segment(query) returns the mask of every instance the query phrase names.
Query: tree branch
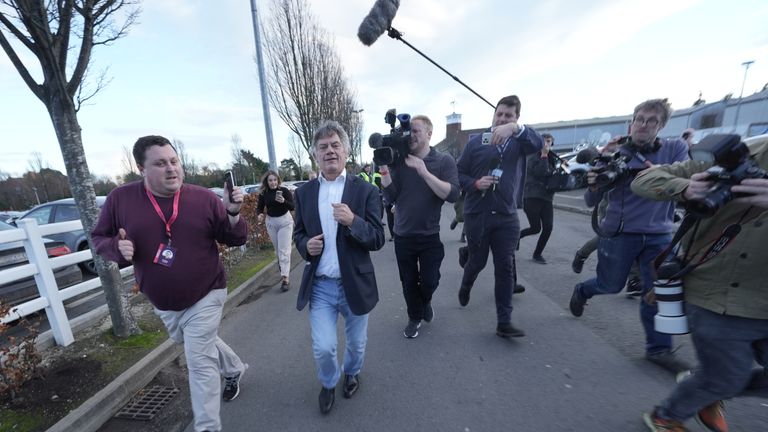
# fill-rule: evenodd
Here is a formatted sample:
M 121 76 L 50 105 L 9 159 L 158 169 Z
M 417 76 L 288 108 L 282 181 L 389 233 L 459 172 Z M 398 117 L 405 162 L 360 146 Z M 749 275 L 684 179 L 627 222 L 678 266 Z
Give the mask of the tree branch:
M 37 97 L 42 101 L 45 102 L 45 94 L 43 86 L 39 84 L 35 81 L 6 38 L 3 32 L 0 32 L 0 45 L 6 53 L 23 80 L 33 93 Z

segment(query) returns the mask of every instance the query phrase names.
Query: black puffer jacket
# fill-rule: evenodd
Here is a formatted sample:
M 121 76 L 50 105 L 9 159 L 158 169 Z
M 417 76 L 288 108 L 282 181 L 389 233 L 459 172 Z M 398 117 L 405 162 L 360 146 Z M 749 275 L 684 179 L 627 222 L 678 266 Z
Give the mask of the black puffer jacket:
M 546 158 L 542 158 L 540 151 L 528 156 L 526 179 L 524 190 L 524 199 L 533 198 L 543 199 L 553 201 L 554 192 L 547 191 L 546 187 L 547 179 L 553 172 L 558 163 L 558 159 L 554 152 L 549 151 Z

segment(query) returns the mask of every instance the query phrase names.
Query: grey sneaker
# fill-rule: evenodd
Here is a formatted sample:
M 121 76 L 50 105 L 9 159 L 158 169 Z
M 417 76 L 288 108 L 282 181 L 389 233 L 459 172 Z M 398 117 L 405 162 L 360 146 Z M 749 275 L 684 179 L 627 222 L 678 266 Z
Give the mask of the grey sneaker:
M 677 357 L 673 351 L 662 351 L 662 352 L 650 354 L 646 352 L 645 359 L 659 366 L 677 374 L 682 372 L 691 370 L 692 366 L 685 361 Z
M 404 336 L 407 338 L 415 338 L 419 335 L 418 330 L 419 329 L 421 324 L 420 321 L 410 320 L 409 320 L 408 324 L 405 328 L 403 332 Z

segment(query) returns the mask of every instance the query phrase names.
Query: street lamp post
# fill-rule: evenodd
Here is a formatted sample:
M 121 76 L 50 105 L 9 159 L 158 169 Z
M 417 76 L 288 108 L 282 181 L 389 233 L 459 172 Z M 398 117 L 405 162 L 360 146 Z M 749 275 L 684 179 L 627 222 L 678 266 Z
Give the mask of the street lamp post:
M 356 135 L 358 135 L 357 127 L 360 122 L 360 114 L 365 110 L 362 108 L 356 110 L 352 110 L 353 115 L 355 113 L 356 121 L 354 126 L 356 130 L 353 133 Z M 362 163 L 362 137 L 357 137 L 360 141 L 360 145 L 358 149 L 357 159 L 358 163 Z M 362 127 L 360 131 L 360 134 L 362 134 Z
M 754 59 L 749 61 L 746 61 L 741 64 L 745 69 L 743 81 L 739 98 L 737 105 L 735 116 L 734 125 L 734 133 L 738 126 L 738 122 L 742 100 L 745 85 L 747 74 L 749 67 L 754 63 Z

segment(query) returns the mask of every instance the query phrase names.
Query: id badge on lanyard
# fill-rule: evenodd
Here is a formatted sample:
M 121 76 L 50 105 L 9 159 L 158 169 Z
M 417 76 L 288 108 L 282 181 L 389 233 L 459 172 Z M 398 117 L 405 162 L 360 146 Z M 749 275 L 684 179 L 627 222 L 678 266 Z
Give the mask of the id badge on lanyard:
M 171 228 L 172 225 L 178 217 L 179 209 L 179 199 L 181 190 L 179 189 L 174 195 L 172 216 L 167 221 L 158 203 L 154 196 L 149 190 L 145 188 L 146 193 L 156 212 L 165 225 L 165 229 L 168 240 L 166 243 L 160 243 L 153 260 L 153 263 L 170 268 L 174 261 L 177 254 L 177 248 L 172 247 Z

